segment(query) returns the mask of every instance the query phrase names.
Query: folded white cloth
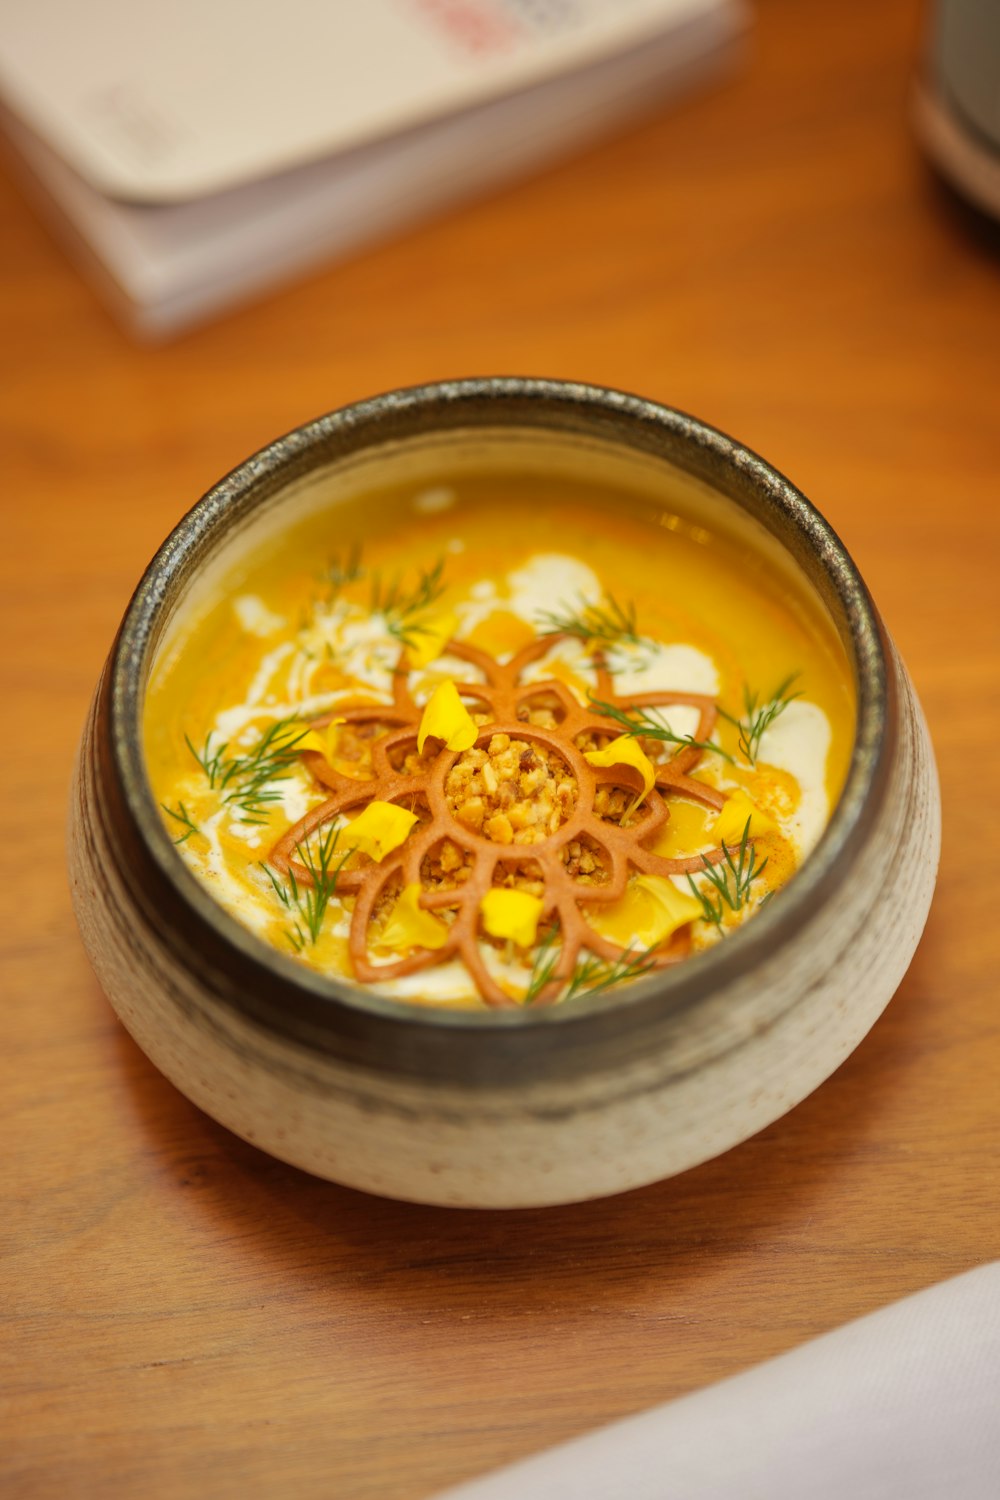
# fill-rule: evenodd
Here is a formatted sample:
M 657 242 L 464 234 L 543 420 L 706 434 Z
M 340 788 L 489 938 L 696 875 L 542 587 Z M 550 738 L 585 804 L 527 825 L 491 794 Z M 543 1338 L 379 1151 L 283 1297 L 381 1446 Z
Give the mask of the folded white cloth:
M 776 1500 L 1000 1500 L 1000 1262 L 992 1263 L 905 1299 L 721 1383 L 570 1442 L 437 1497 L 442 1500 Z

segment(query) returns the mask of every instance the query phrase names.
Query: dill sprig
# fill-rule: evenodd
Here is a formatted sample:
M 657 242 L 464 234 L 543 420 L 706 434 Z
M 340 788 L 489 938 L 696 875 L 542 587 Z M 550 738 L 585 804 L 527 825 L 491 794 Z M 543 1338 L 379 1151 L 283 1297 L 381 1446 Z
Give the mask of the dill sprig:
M 557 926 L 551 926 L 545 934 L 536 950 L 527 987 L 521 1001 L 525 1005 L 531 1005 L 551 981 L 560 956 L 561 950 L 557 943 Z
M 200 832 L 198 825 L 192 820 L 183 802 L 179 801 L 176 811 L 164 803 L 160 804 L 162 809 L 185 830 L 179 837 L 175 838 L 173 842 L 177 845 L 185 843 L 192 835 Z
M 261 862 L 260 867 L 267 876 L 279 901 L 291 918 L 293 924 L 285 929 L 285 935 L 295 953 L 301 953 L 307 945 L 315 945 L 319 937 L 330 899 L 334 895 L 341 870 L 353 851 L 347 848 L 334 863 L 341 829 L 331 825 L 319 837 L 314 852 L 305 844 L 296 844 L 296 853 L 311 877 L 311 885 L 300 884 L 290 866 L 285 878 L 280 880 L 268 864 Z
M 752 693 L 746 683 L 743 690 L 744 712 L 739 718 L 719 707 L 719 715 L 738 729 L 739 735 L 739 749 L 749 764 L 755 766 L 762 737 L 765 732 L 794 700 L 802 696 L 800 691 L 791 692 L 790 688 L 799 676 L 797 672 L 792 674 L 781 683 L 766 702 L 761 703 L 757 692 Z
M 768 863 L 768 857 L 758 864 L 756 851 L 749 838 L 751 820 L 748 816 L 738 848 L 736 860 L 733 856 L 733 846 L 722 843 L 723 865 L 713 865 L 702 854 L 703 874 L 714 891 L 714 895 L 697 885 L 691 875 L 687 877 L 692 893 L 702 906 L 703 920 L 721 929 L 725 907 L 736 913 L 748 904 L 753 881 L 762 874 Z
M 580 640 L 597 642 L 603 645 L 618 645 L 624 643 L 639 646 L 644 643 L 638 632 L 635 606 L 631 601 L 623 604 L 607 592 L 599 603 L 588 602 L 583 595 L 579 595 L 579 606 L 575 609 L 561 601 L 555 611 L 540 611 L 534 616 L 541 636 L 562 634 L 573 636 Z
M 678 735 L 659 720 L 654 718 L 645 709 L 637 708 L 627 711 L 591 696 L 590 702 L 598 712 L 614 721 L 629 734 L 683 747 L 713 752 L 732 764 L 735 759 L 716 742 L 711 740 L 702 741 L 691 735 Z
M 388 632 L 403 645 L 411 646 L 415 644 L 414 637 L 425 632 L 418 617 L 440 598 L 446 587 L 443 581 L 445 559 L 442 555 L 430 568 L 419 568 L 416 582 L 405 588 L 399 574 L 388 582 L 378 572 L 372 575 L 370 603 L 371 614 L 381 613 L 386 620 Z
M 361 543 L 355 541 L 344 554 L 333 557 L 322 576 L 328 590 L 327 602 L 332 605 L 346 586 L 370 578 L 369 607 L 371 614 L 381 614 L 385 617 L 389 633 L 405 644 L 414 644 L 406 637 L 423 632 L 416 617 L 435 603 L 445 590 L 443 576 L 446 560 L 443 555 L 429 568 L 419 568 L 416 581 L 408 585 L 404 584 L 403 576 L 397 573 L 388 581 L 379 570 L 370 572 L 363 563 Z
M 564 998 L 566 1000 L 597 994 L 611 989 L 629 980 L 637 978 L 651 971 L 655 963 L 655 950 L 651 948 L 633 950 L 631 944 L 613 961 L 604 960 L 592 954 L 577 965 Z
M 275 722 L 264 731 L 255 745 L 244 754 L 230 756 L 228 741 L 213 747 L 211 731 L 200 753 L 187 735 L 186 744 L 208 778 L 211 789 L 222 792 L 221 802 L 240 811 L 239 823 L 260 825 L 266 823 L 270 805 L 280 800 L 281 792 L 270 783 L 287 779 L 288 772 L 297 755 L 297 747 L 308 731 L 304 729 L 294 730 L 295 717 L 291 716 Z
M 562 998 L 566 1001 L 607 991 L 631 979 L 641 977 L 655 966 L 654 948 L 632 950 L 631 944 L 615 960 L 610 961 L 591 954 L 578 961 Z M 553 980 L 562 950 L 557 943 L 557 928 L 551 927 L 536 951 L 528 983 L 521 1002 L 526 1006 L 532 1004 Z
M 322 576 L 328 590 L 327 602 L 331 605 L 335 603 L 344 588 L 363 579 L 367 573 L 362 563 L 362 550 L 360 541 L 354 541 L 343 556 L 336 556 L 332 558 Z
M 225 742 L 215 750 L 212 746 L 212 731 L 206 737 L 202 752 L 196 748 L 189 735 L 185 735 L 185 741 L 188 748 L 208 779 L 210 788 L 214 790 L 222 775 L 222 765 L 227 743 Z

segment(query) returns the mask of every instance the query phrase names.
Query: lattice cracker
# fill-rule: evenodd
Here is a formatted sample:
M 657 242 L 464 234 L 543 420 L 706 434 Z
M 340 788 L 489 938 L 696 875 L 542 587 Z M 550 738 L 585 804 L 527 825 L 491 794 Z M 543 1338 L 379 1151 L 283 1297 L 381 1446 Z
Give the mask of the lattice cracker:
M 336 895 L 355 895 L 348 947 L 356 979 L 367 985 L 433 968 L 455 958 L 462 960 L 483 1000 L 492 1007 L 517 1004 L 490 973 L 484 960 L 480 902 L 493 885 L 507 882 L 528 867 L 542 884 L 543 925 L 559 928 L 560 956 L 537 1002 L 552 1002 L 573 975 L 582 948 L 613 963 L 626 950 L 595 931 L 581 908 L 612 903 L 624 896 L 630 869 L 662 876 L 696 872 L 723 859 L 722 848 L 687 858 L 664 858 L 647 847 L 669 819 L 668 799 L 682 796 L 719 811 L 724 795 L 691 774 L 704 754 L 697 746 L 683 746 L 667 759 L 654 761 L 655 785 L 642 802 L 641 815 L 614 823 L 594 809 L 600 787 L 625 788 L 634 802 L 642 793 L 641 773 L 626 764 L 597 769 L 585 760 L 580 741 L 608 742 L 620 733 L 608 718 L 581 704 L 565 684 L 554 678 L 525 684 L 521 675 L 563 637 L 538 637 L 504 664 L 466 643 L 451 640 L 445 652 L 478 668 L 483 681 L 454 684 L 473 716 L 484 716 L 475 744 L 485 748 L 499 734 L 538 748 L 548 765 L 563 765 L 577 792 L 558 827 L 534 843 L 502 843 L 458 820 L 445 786 L 462 752 L 441 749 L 414 760 L 422 711 L 409 692 L 405 651 L 396 667 L 391 704 L 338 705 L 334 715 L 350 730 L 370 737 L 370 773 L 362 779 L 334 767 L 317 751 L 302 756 L 316 780 L 330 789 L 331 796 L 288 830 L 271 851 L 270 863 L 307 886 L 312 879 L 296 852 L 319 828 L 376 800 L 405 805 L 421 818 L 402 845 L 379 863 L 360 856 L 340 871 Z M 391 962 L 372 962 L 371 935 L 393 889 L 412 884 L 421 886 L 420 907 L 452 915 L 444 947 L 419 950 Z M 708 696 L 660 691 L 619 699 L 606 666 L 597 657 L 595 697 L 626 711 L 683 706 L 699 711 L 696 741 L 707 742 L 717 718 L 716 703 Z M 462 852 L 464 879 L 446 882 L 428 877 L 427 858 L 447 840 Z M 676 962 L 690 949 L 689 928 L 683 928 L 652 957 L 657 968 Z M 582 879 L 568 869 L 570 845 L 594 851 L 599 876 Z M 554 728 L 530 722 L 527 714 L 540 707 L 553 708 Z M 325 728 L 334 714 L 316 719 L 312 728 Z

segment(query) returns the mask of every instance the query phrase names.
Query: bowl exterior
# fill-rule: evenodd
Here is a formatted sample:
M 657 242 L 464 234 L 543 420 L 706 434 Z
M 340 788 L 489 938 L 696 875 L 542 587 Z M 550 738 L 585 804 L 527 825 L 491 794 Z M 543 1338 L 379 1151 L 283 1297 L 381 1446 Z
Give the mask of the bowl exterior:
M 378 1194 L 433 1204 L 492 1208 L 546 1205 L 606 1196 L 674 1174 L 725 1151 L 784 1114 L 828 1077 L 864 1036 L 894 993 L 916 948 L 933 894 L 940 840 L 940 808 L 936 772 L 926 726 L 905 670 L 888 640 L 889 762 L 844 879 L 769 955 L 713 989 L 696 1008 L 664 1012 L 629 1053 L 540 1076 L 490 1080 L 409 1076 L 335 1054 L 274 1030 L 234 1001 L 227 975 L 180 958 L 170 921 L 134 874 L 108 742 L 108 674 L 99 687 L 79 753 L 70 811 L 69 850 L 73 896 L 83 940 L 99 980 L 123 1023 L 154 1064 L 192 1101 L 245 1140 L 319 1176 Z
M 544 1205 L 603 1196 L 675 1173 L 726 1150 L 787 1111 L 829 1075 L 869 1029 L 899 983 L 919 939 L 936 879 L 940 821 L 936 775 L 926 728 L 906 675 L 846 551 L 802 495 L 756 455 L 692 418 L 623 393 L 565 383 L 501 378 L 397 391 L 309 423 L 255 456 L 212 490 L 167 539 L 135 593 L 96 694 L 80 750 L 70 812 L 69 858 L 75 906 L 86 949 L 117 1014 L 154 1063 L 194 1102 L 245 1139 L 306 1170 L 367 1191 L 430 1203 L 488 1207 Z M 778 901 L 713 951 L 613 994 L 531 1012 L 435 1013 L 320 979 L 251 938 L 205 894 L 172 849 L 148 785 L 140 737 L 144 675 L 164 622 L 215 547 L 231 542 L 259 509 L 277 505 L 301 477 L 429 435 L 435 443 L 499 427 L 505 436 L 528 427 L 584 446 L 598 442 L 681 469 L 721 493 L 779 538 L 830 608 L 850 646 L 858 685 L 858 724 L 848 780 L 824 838 Z

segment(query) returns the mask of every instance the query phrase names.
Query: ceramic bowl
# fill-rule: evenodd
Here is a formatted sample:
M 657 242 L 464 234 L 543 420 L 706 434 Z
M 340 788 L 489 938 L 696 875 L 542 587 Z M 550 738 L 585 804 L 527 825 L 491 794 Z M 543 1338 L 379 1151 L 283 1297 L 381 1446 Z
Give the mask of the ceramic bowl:
M 429 1203 L 490 1207 L 544 1205 L 607 1195 L 674 1174 L 723 1152 L 782 1115 L 826 1079 L 863 1037 L 896 990 L 918 942 L 931 899 L 939 850 L 940 812 L 933 752 L 913 689 L 857 570 L 833 531 L 793 484 L 739 443 L 681 413 L 617 391 L 541 380 L 481 379 L 393 392 L 319 418 L 263 449 L 206 494 L 162 545 L 139 584 L 110 653 L 83 736 L 72 797 L 68 856 L 76 911 L 86 949 L 113 1007 L 154 1064 L 199 1107 L 243 1138 L 310 1172 L 371 1192 Z M 432 477 L 437 467 L 507 461 L 513 450 L 570 475 L 609 466 L 641 473 L 646 484 L 684 482 L 776 539 L 785 560 L 803 574 L 836 624 L 854 674 L 858 705 L 856 736 L 846 785 L 821 842 L 776 901 L 711 951 L 610 994 L 540 1010 L 472 1012 L 415 1007 L 315 975 L 246 932 L 195 882 L 164 829 L 144 768 L 140 728 L 145 683 L 162 632 L 214 566 L 283 517 L 405 474 Z

